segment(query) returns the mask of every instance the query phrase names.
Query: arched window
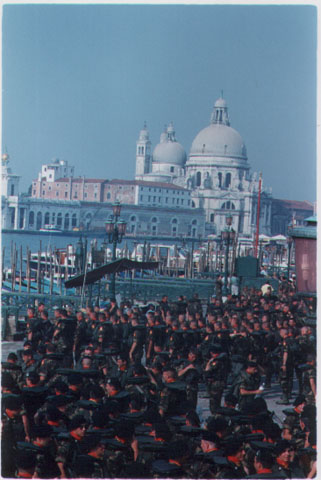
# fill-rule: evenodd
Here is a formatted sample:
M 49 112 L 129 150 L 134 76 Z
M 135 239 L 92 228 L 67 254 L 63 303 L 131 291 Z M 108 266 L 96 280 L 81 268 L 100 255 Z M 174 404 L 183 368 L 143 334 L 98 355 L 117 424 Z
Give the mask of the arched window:
M 50 223 L 50 216 L 49 212 L 46 212 L 45 215 L 44 219 L 44 223 L 45 225 L 49 225 Z
M 228 188 L 230 186 L 231 182 L 231 173 L 227 173 L 225 179 L 225 187 Z
M 36 221 L 36 228 L 38 231 L 41 227 L 42 229 L 42 212 L 38 212 L 37 214 Z
M 60 211 L 57 215 L 57 226 L 62 226 L 62 214 Z
M 220 171 L 218 174 L 219 186 L 219 188 L 222 188 L 222 174 Z
M 29 214 L 29 227 L 33 227 L 34 225 L 34 213 L 32 210 Z
M 221 209 L 222 209 L 231 210 L 229 209 L 235 210 L 235 206 L 233 202 L 229 201 L 222 203 Z
M 72 227 L 76 227 L 77 225 L 77 215 L 74 213 L 72 216 Z
M 153 217 L 151 220 L 152 223 L 157 223 L 158 221 L 156 217 Z
M 136 216 L 134 215 L 130 217 L 130 221 L 135 222 L 136 222 Z
M 173 218 L 171 222 L 173 224 L 177 224 L 178 223 L 176 218 Z
M 191 235 L 192 237 L 196 237 L 196 232 L 197 230 L 194 226 L 192 229 Z
M 69 229 L 69 213 L 67 213 L 65 214 L 64 225 L 64 229 L 67 230 Z
M 192 225 L 197 225 L 197 221 L 195 218 L 192 222 Z
M 196 175 L 196 186 L 200 186 L 201 184 L 201 172 L 197 172 Z
M 195 209 L 195 203 L 193 200 L 191 205 L 193 209 L 194 207 Z

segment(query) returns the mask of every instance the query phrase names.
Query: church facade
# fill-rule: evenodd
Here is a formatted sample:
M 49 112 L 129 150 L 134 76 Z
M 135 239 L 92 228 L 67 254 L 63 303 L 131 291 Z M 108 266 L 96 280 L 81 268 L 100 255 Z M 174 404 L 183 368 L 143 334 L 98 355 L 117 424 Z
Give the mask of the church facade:
M 176 139 L 174 127 L 172 123 L 161 134 L 159 143 L 151 152 L 151 143 L 146 125 L 140 132 L 136 148 L 136 180 L 159 181 L 175 184 L 190 190 L 193 207 L 204 209 L 208 233 L 220 234 L 226 225 L 226 216 L 232 216 L 232 228 L 238 232 L 239 236 L 252 237 L 256 228 L 259 182 L 258 174 L 251 173 L 248 161 L 246 147 L 240 134 L 230 126 L 228 108 L 225 99 L 220 98 L 215 102 L 209 125 L 199 132 L 194 139 L 188 157 L 183 147 Z M 263 187 L 261 191 L 260 220 L 260 233 L 271 235 L 271 223 L 272 197 L 271 190 Z

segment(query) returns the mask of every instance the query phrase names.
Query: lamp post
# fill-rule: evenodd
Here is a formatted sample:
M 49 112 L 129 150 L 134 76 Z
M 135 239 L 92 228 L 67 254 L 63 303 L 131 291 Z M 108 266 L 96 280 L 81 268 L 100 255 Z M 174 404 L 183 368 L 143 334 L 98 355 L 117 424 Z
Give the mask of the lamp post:
M 105 222 L 106 232 L 108 236 L 108 242 L 112 244 L 112 261 L 116 261 L 116 251 L 117 243 L 121 243 L 123 237 L 126 231 L 126 222 L 122 220 L 119 220 L 121 210 L 121 206 L 120 202 L 116 202 L 112 205 L 113 211 L 113 218 Z M 112 273 L 111 277 L 110 292 L 113 299 L 115 296 L 115 283 L 116 277 L 115 273 Z
M 290 274 L 291 258 L 291 253 L 293 240 L 292 237 L 289 236 L 287 239 L 288 249 L 288 261 L 287 272 L 288 282 L 290 278 Z
M 226 217 L 226 222 L 227 226 L 221 233 L 222 242 L 224 243 L 225 241 L 225 265 L 224 280 L 224 284 L 222 290 L 222 296 L 226 296 L 228 292 L 228 265 L 229 251 L 230 243 L 234 244 L 233 243 L 235 238 L 235 234 L 236 232 L 231 227 L 233 219 L 231 215 Z

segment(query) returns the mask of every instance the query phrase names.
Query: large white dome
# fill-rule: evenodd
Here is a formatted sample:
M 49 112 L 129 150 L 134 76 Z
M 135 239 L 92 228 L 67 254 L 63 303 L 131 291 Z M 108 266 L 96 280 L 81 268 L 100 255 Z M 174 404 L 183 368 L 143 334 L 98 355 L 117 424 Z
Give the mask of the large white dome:
M 186 159 L 186 154 L 181 144 L 177 142 L 164 142 L 158 144 L 155 148 L 153 152 L 153 162 L 160 163 L 171 164 L 175 164 L 181 166 L 185 165 Z
M 244 159 L 247 157 L 245 145 L 241 136 L 236 130 L 229 126 L 222 124 L 210 124 L 209 126 L 200 131 L 193 141 L 190 152 L 190 156 L 215 156 L 238 157 Z

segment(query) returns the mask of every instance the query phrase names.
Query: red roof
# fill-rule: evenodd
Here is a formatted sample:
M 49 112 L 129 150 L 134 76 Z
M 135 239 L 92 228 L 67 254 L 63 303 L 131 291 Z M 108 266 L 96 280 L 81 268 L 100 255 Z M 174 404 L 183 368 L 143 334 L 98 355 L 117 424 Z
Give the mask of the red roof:
M 109 181 L 105 179 L 98 179 L 84 178 L 78 177 L 80 178 L 73 178 L 67 177 L 65 178 L 60 178 L 54 181 L 53 183 L 56 182 L 64 182 L 66 183 L 71 181 L 73 183 L 101 183 L 101 184 Z

